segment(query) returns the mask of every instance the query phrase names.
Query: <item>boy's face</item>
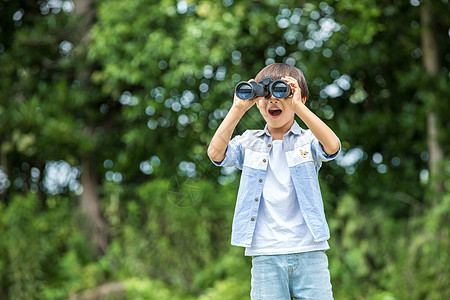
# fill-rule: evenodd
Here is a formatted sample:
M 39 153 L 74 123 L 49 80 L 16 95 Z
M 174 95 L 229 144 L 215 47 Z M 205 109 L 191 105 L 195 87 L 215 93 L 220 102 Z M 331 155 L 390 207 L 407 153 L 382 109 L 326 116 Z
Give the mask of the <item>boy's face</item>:
M 280 128 L 287 125 L 288 123 L 291 125 L 294 118 L 295 113 L 285 104 L 283 99 L 278 99 L 272 96 L 268 99 L 262 98 L 256 102 L 258 108 L 261 114 L 267 123 L 269 128 Z

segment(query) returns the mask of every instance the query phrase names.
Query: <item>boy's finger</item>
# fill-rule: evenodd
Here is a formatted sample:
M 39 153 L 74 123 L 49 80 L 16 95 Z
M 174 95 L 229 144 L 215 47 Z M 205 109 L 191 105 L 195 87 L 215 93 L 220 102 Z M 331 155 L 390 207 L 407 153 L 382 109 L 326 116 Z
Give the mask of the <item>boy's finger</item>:
M 285 81 L 291 83 L 296 84 L 297 82 L 298 81 L 291 77 L 285 77 L 282 79 L 285 79 Z
M 290 76 L 283 76 L 282 79 L 285 79 L 294 80 L 296 79 Z

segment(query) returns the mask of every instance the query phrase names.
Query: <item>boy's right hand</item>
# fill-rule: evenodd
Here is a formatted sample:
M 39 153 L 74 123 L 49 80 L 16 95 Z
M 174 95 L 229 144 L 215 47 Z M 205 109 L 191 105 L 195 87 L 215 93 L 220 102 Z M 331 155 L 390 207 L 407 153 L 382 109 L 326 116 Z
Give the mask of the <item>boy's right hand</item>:
M 208 148 L 207 152 L 210 159 L 216 162 L 221 162 L 225 157 L 229 141 L 236 126 L 241 119 L 245 112 L 253 106 L 261 97 L 256 98 L 251 100 L 243 100 L 239 98 L 234 94 L 233 104 L 229 111 L 217 130 L 212 139 Z
M 243 100 L 237 97 L 236 93 L 234 94 L 233 107 L 231 108 L 235 108 L 235 109 L 244 113 L 249 109 L 261 98 L 264 98 L 262 97 L 258 97 L 254 99 L 250 100 Z M 254 81 L 254 79 L 252 79 L 248 81 Z
M 233 106 L 236 110 L 242 111 L 244 113 L 254 105 L 258 99 L 258 98 L 251 100 L 243 100 L 237 97 L 235 93 L 234 95 Z

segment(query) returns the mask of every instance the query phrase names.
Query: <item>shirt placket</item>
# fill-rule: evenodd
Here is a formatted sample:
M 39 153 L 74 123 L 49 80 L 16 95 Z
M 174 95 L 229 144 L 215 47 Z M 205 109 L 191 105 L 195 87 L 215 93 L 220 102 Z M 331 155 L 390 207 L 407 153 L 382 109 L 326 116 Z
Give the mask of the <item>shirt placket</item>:
M 258 188 L 257 188 L 252 207 L 252 211 L 250 219 L 250 229 L 248 237 L 249 237 L 249 243 L 251 243 L 256 225 L 260 202 L 262 195 L 267 169 L 268 161 L 270 152 L 272 148 L 272 137 L 270 137 L 266 143 L 266 149 L 265 151 L 266 155 L 262 159 L 262 161 L 265 165 L 265 169 L 260 172 L 259 176 L 255 177 Z

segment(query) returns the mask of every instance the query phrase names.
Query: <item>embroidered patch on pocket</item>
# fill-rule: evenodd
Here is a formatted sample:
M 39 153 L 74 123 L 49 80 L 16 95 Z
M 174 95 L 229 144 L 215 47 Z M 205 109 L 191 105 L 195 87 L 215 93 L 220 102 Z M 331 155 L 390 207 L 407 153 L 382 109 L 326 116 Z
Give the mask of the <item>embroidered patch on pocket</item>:
M 307 155 L 310 153 L 307 151 L 305 151 L 301 149 L 299 150 L 301 155 L 303 158 L 307 158 Z
M 303 144 L 291 151 L 286 152 L 286 156 L 289 168 L 306 162 L 313 161 L 313 156 L 312 158 L 313 153 L 311 152 L 311 148 L 309 144 Z

